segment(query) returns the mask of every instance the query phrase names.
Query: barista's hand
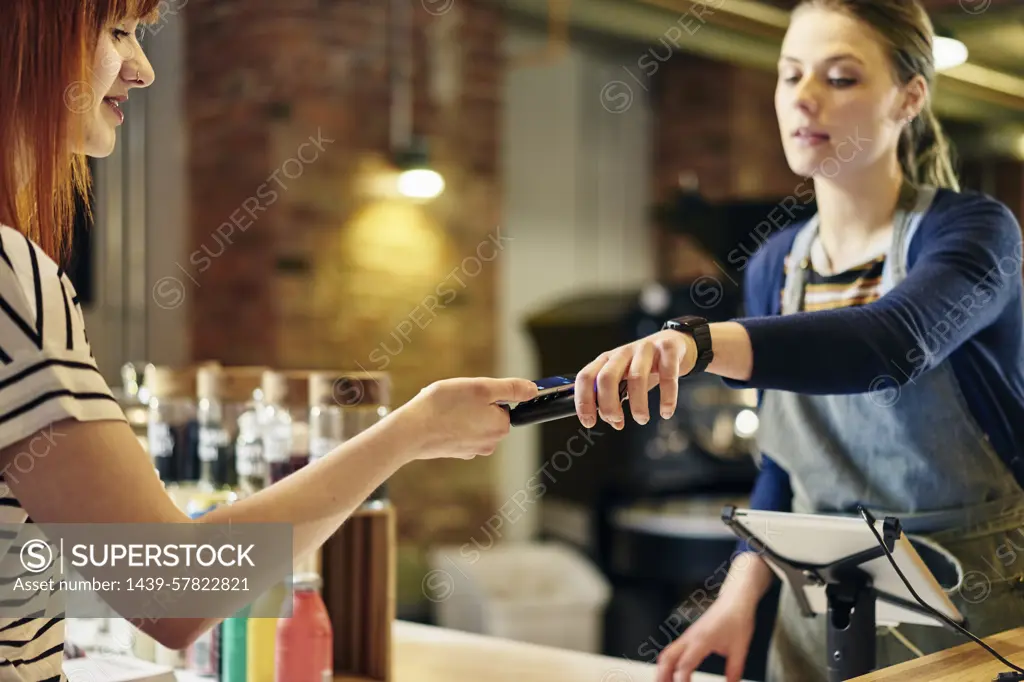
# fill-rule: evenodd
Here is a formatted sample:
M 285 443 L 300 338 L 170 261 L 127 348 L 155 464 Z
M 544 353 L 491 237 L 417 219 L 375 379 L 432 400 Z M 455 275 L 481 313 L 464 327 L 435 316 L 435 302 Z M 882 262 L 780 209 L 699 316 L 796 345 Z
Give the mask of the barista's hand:
M 394 413 L 416 437 L 414 459 L 453 458 L 470 459 L 478 455 L 488 455 L 493 452 L 498 442 L 508 434 L 510 427 L 510 417 L 507 408 L 494 404 L 500 402 L 516 403 L 531 399 L 537 395 L 538 389 L 535 383 L 529 380 L 513 378 L 458 378 L 438 381 L 421 390 L 418 395 Z
M 726 659 L 725 674 L 726 682 L 741 682 L 743 672 L 755 626 L 756 603 L 748 600 L 727 598 L 723 593 L 694 624 L 686 629 L 683 634 L 660 653 L 657 665 L 657 682 L 691 682 L 691 675 L 710 654 L 716 654 Z
M 585 428 L 593 428 L 598 416 L 615 428 L 621 430 L 624 425 L 624 417 L 618 389 L 621 381 L 627 380 L 630 410 L 634 419 L 642 425 L 650 420 L 647 394 L 653 387 L 660 384 L 660 415 L 666 419 L 673 415 L 677 405 L 679 377 L 692 369 L 696 360 L 696 345 L 692 338 L 676 330 L 664 330 L 600 355 L 577 374 L 575 388 L 576 411 Z M 596 379 L 597 395 L 593 392 Z

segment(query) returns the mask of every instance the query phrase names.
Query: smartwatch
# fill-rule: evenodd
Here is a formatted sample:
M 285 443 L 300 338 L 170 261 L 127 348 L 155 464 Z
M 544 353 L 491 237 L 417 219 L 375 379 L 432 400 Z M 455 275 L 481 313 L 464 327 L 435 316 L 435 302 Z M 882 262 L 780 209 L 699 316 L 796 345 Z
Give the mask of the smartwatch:
M 687 375 L 704 371 L 713 359 L 714 355 L 710 330 L 707 320 L 697 316 L 684 316 L 664 322 L 663 330 L 672 329 L 688 335 L 694 339 L 697 350 L 697 355 L 695 365 Z

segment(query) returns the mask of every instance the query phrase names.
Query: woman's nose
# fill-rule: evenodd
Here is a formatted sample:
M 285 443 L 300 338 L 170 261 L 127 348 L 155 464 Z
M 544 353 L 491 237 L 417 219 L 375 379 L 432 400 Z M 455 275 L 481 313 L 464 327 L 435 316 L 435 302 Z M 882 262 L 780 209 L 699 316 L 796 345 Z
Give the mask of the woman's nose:
M 131 87 L 148 87 L 153 84 L 155 78 L 155 74 L 152 66 L 145 54 L 139 49 L 132 59 L 125 62 L 122 67 L 121 76 Z
M 815 113 L 819 106 L 817 89 L 812 78 L 805 78 L 794 86 L 793 95 L 793 104 L 798 108 L 809 113 Z

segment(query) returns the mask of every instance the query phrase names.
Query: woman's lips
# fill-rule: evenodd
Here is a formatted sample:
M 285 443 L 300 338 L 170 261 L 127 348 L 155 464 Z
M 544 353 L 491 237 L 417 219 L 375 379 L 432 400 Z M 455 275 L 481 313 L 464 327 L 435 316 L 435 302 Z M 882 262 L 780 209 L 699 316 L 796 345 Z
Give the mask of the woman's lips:
M 828 143 L 831 137 L 826 133 L 816 131 L 806 128 L 801 128 L 794 132 L 793 136 L 799 143 L 810 146 L 816 146 Z
M 103 104 L 111 110 L 117 118 L 119 124 L 124 122 L 124 113 L 120 108 L 117 100 L 113 98 L 104 98 Z

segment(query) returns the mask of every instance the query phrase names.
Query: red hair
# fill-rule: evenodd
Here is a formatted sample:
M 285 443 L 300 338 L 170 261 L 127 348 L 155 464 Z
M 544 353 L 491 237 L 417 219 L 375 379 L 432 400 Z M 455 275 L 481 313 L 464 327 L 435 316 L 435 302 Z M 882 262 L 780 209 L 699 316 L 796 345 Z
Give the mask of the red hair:
M 85 156 L 71 151 L 83 132 L 66 100 L 74 94 L 69 91 L 80 83 L 89 84 L 95 50 L 102 31 L 124 19 L 153 19 L 159 0 L 1 0 L 0 5 L 0 64 L 4 64 L 0 87 L 0 222 L 30 237 L 57 262 L 63 262 L 68 252 L 78 196 L 86 196 L 90 180 Z

